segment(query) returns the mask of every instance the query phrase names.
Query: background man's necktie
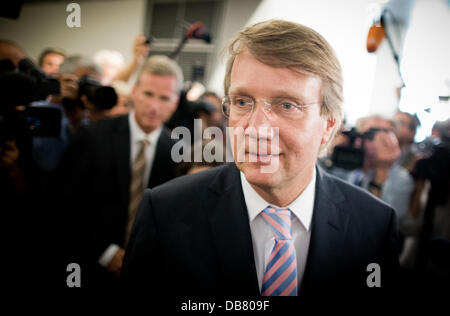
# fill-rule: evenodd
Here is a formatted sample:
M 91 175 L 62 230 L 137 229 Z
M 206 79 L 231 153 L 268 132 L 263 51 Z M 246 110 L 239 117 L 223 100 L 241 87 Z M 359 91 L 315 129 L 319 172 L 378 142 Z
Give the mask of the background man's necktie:
M 144 182 L 147 175 L 145 175 L 146 162 L 145 153 L 146 148 L 150 142 L 145 139 L 140 142 L 141 146 L 133 164 L 132 168 L 132 172 L 130 186 L 130 195 L 128 211 L 128 219 L 125 240 L 125 245 L 127 245 L 130 236 L 133 223 L 141 200 L 143 195 L 144 187 Z
M 261 292 L 261 296 L 296 296 L 298 284 L 297 271 L 297 258 L 291 231 L 291 222 L 292 212 L 288 209 L 277 209 L 269 206 L 260 213 L 271 227 L 275 236 L 275 245 L 269 257 L 264 276 Z

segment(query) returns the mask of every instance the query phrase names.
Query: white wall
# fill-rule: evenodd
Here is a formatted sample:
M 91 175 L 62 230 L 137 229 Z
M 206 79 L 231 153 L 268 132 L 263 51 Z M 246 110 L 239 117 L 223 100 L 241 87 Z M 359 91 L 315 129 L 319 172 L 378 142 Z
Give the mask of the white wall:
M 70 13 L 65 11 L 67 4 L 73 1 L 28 3 L 23 5 L 19 19 L 15 20 L 0 18 L 0 38 L 9 39 L 14 41 L 24 48 L 31 57 L 37 59 L 40 53 L 45 47 L 54 46 L 62 48 L 70 54 L 84 54 L 91 55 L 101 49 L 119 50 L 127 60 L 132 58 L 132 45 L 135 35 L 143 31 L 146 0 L 129 0 L 123 1 L 105 0 L 103 1 L 74 1 L 81 6 L 81 28 L 69 28 L 66 24 L 66 18 Z
M 445 120 L 450 118 L 450 103 L 439 104 L 437 96 L 450 96 L 450 5 L 444 0 L 417 0 L 412 12 L 410 27 L 403 48 L 402 70 L 406 87 L 403 89 L 399 107 L 404 111 L 418 114 L 422 127 L 417 138 L 419 140 L 430 134 L 432 126 L 436 120 Z M 424 110 L 430 108 L 429 112 Z

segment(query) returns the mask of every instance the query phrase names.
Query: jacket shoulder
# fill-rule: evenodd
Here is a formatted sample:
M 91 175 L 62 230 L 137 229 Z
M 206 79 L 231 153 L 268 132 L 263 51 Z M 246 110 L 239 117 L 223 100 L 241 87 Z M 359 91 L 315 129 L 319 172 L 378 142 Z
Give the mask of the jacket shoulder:
M 192 199 L 199 195 L 202 191 L 207 190 L 210 185 L 221 173 L 225 171 L 226 166 L 219 166 L 198 173 L 182 176 L 171 180 L 163 184 L 151 189 L 152 200 L 162 200 L 171 201 L 175 200 L 179 201 L 183 199 Z M 146 189 L 146 194 L 150 194 L 150 190 Z
M 393 208 L 389 205 L 364 189 L 349 183 L 341 179 L 322 171 L 321 173 L 322 181 L 326 189 L 327 194 L 333 199 L 338 201 L 342 208 L 352 213 L 351 215 L 365 218 L 368 220 L 378 217 L 388 217 L 395 216 Z

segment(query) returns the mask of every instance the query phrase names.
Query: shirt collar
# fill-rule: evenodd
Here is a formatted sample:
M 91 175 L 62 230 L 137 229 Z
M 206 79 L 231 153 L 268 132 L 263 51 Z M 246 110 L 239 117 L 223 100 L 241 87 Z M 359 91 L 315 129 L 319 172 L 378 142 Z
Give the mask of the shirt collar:
M 129 113 L 129 120 L 130 132 L 131 142 L 134 143 L 138 143 L 141 141 L 145 139 L 149 141 L 150 145 L 151 146 L 155 145 L 162 131 L 162 126 L 160 126 L 149 134 L 146 134 L 140 127 L 136 121 L 135 117 L 135 113 L 133 109 Z
M 312 179 L 305 189 L 293 202 L 286 207 L 290 209 L 300 221 L 307 231 L 309 230 L 312 218 L 315 194 L 316 172 L 315 167 L 314 169 Z M 253 188 L 247 180 L 244 174 L 240 172 L 241 183 L 250 221 L 251 223 L 259 214 L 259 213 L 269 205 L 279 208 L 278 206 L 270 204 L 261 197 Z

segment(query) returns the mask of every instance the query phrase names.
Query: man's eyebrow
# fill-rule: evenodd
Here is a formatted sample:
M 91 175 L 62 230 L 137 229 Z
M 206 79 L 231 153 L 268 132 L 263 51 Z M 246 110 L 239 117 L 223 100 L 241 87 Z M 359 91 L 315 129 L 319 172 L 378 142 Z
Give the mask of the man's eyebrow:
M 230 93 L 228 94 L 232 94 L 237 95 L 235 94 L 249 95 L 246 91 L 244 87 L 237 87 L 235 88 L 230 88 L 228 92 Z
M 303 98 L 298 95 L 293 91 L 283 90 L 285 89 L 278 89 L 280 90 L 275 90 L 271 93 L 271 97 L 276 98 L 287 98 L 299 101 L 303 101 Z M 248 92 L 249 91 L 244 88 L 246 87 L 238 87 L 234 88 L 230 88 L 229 90 L 229 94 L 235 95 L 239 95 L 252 96 L 253 98 L 253 94 Z

